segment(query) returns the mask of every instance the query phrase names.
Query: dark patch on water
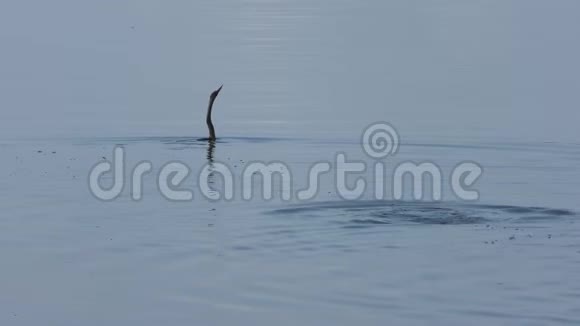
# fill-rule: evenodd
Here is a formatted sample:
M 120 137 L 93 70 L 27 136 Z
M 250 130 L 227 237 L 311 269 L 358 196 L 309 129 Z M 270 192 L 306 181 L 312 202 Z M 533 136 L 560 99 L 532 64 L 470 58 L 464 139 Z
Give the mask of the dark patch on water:
M 576 216 L 576 213 L 568 210 L 537 207 L 525 207 L 501 205 L 483 205 L 479 204 L 473 205 L 457 203 L 438 203 L 383 201 L 345 201 L 341 202 L 322 202 L 293 206 L 268 212 L 269 214 L 291 216 L 297 216 L 319 218 L 332 218 L 334 222 L 338 222 L 349 228 L 358 228 L 384 225 L 409 224 L 434 225 L 462 225 L 498 222 L 506 222 L 529 223 L 559 219 L 563 217 Z

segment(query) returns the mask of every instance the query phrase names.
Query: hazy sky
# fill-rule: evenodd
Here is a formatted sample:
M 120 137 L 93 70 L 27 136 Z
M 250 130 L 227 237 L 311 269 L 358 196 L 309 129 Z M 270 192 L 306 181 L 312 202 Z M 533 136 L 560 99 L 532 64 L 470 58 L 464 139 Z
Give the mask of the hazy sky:
M 307 126 L 323 131 L 351 125 L 353 129 L 377 120 L 387 120 L 413 134 L 425 130 L 463 136 L 494 135 L 503 137 L 535 140 L 580 141 L 578 129 L 580 94 L 580 2 L 575 0 L 396 0 L 211 0 L 197 1 L 109 0 L 95 1 L 69 0 L 4 0 L 0 6 L 0 137 L 70 135 L 112 136 L 123 134 L 205 135 L 200 129 L 209 92 L 224 82 L 215 119 L 234 133 L 258 136 L 255 124 L 277 127 L 287 132 Z

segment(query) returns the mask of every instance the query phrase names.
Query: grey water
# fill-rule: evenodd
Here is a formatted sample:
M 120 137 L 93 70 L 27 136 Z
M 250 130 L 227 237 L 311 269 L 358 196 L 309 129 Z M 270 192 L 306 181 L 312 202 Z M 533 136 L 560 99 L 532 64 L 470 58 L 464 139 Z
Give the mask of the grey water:
M 580 321 L 580 228 L 580 140 L 577 90 L 580 83 L 577 34 L 580 4 L 574 1 L 369 1 L 323 0 L 161 2 L 149 0 L 85 2 L 60 0 L 6 3 L 0 13 L 0 238 L 0 325 L 270 325 L 386 325 L 577 325 Z M 320 178 L 316 195 L 309 200 L 285 199 L 277 181 L 272 200 L 263 200 L 259 182 L 252 185 L 256 195 L 249 201 L 241 196 L 244 169 L 253 162 L 281 162 L 292 172 L 292 194 L 309 186 L 309 168 L 320 162 L 331 163 L 332 171 Z M 130 176 L 126 175 L 124 191 L 114 201 L 101 201 L 90 192 L 89 173 L 96 164 L 112 161 L 115 147 L 125 149 L 127 170 L 146 160 L 154 167 L 143 179 L 143 199 L 133 201 Z M 443 200 L 413 200 L 408 190 L 403 201 L 393 198 L 391 173 L 402 162 L 432 162 L 442 170 Z M 381 120 L 393 125 L 400 137 L 399 151 L 381 160 L 366 154 L 360 140 L 366 127 Z M 198 176 L 203 167 L 224 164 L 232 171 L 235 188 L 233 200 L 209 200 L 201 191 Z M 192 170 L 180 187 L 192 190 L 193 200 L 180 202 L 166 199 L 160 192 L 157 177 L 168 162 L 181 162 Z M 360 199 L 346 200 L 337 188 L 336 154 L 366 165 L 368 170 L 347 179 L 350 187 L 358 176 L 368 185 Z M 456 165 L 470 161 L 482 166 L 483 174 L 471 188 L 480 193 L 477 202 L 458 199 L 449 180 Z M 218 138 L 214 144 L 200 139 L 207 136 L 204 118 L 209 93 L 224 84 L 213 112 Z M 374 166 L 380 162 L 386 167 L 384 196 L 376 199 Z M 226 182 L 217 176 L 210 183 L 218 193 Z M 102 182 L 109 186 L 115 177 L 106 174 Z

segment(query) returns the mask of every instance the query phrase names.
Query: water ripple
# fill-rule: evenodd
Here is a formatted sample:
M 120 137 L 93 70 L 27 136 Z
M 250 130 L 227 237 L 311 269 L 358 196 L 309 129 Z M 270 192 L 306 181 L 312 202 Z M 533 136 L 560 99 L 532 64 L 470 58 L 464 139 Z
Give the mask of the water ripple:
M 495 205 L 448 203 L 435 203 L 392 201 L 345 201 L 343 202 L 322 202 L 303 205 L 298 205 L 269 211 L 268 214 L 288 216 L 333 217 L 339 216 L 344 217 L 343 226 L 349 228 L 357 228 L 369 226 L 400 224 L 417 224 L 428 225 L 432 224 L 449 225 L 478 224 L 496 222 L 535 222 L 558 219 L 565 217 L 576 216 L 575 212 L 563 209 L 557 209 L 538 207 L 526 207 L 502 205 Z

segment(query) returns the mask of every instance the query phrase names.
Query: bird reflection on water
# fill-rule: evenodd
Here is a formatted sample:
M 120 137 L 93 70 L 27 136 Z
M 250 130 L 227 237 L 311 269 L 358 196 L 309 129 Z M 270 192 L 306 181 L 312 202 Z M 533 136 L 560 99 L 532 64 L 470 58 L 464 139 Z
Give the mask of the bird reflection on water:
M 211 168 L 213 168 L 214 160 L 214 156 L 216 144 L 216 141 L 214 140 L 208 140 L 208 144 L 206 158 Z
M 210 172 L 208 176 L 208 184 L 214 185 L 213 184 L 215 183 L 214 164 L 214 158 L 216 145 L 216 141 L 211 139 L 209 139 L 207 149 L 206 156 L 208 167 Z

